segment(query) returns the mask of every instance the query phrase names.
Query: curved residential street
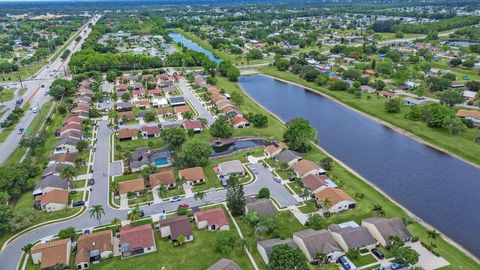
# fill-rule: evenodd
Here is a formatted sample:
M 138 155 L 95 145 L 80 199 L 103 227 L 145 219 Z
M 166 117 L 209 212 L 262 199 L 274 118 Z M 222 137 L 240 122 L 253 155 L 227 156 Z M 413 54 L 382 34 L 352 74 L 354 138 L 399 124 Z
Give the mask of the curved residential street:
M 98 122 L 96 151 L 94 156 L 93 175 L 95 183 L 89 197 L 88 205 L 103 205 L 105 211 L 105 215 L 102 219 L 102 223 L 110 223 L 115 217 L 123 220 L 127 219 L 127 210 L 116 210 L 108 206 L 108 178 L 110 162 L 109 158 L 110 154 L 110 137 L 113 131 L 109 129 L 107 120 L 102 120 Z M 0 260 L 2 263 L 2 270 L 16 270 L 22 254 L 21 248 L 27 244 L 35 242 L 43 239 L 47 239 L 58 233 L 60 230 L 72 225 L 77 229 L 84 229 L 93 227 L 99 225 L 95 219 L 89 218 L 88 209 L 85 213 L 71 220 L 44 226 L 29 232 L 19 237 L 9 244 L 4 250 L 0 252 Z M 251 183 L 243 187 L 246 195 L 256 194 L 263 187 L 269 187 L 271 195 L 278 203 L 282 207 L 287 207 L 297 204 L 297 200 L 290 194 L 282 184 L 274 181 L 272 173 L 261 165 L 260 163 L 248 165 L 253 166 L 257 169 L 258 173 L 255 180 Z M 192 197 L 186 198 L 176 203 L 164 202 L 142 207 L 146 216 L 152 216 L 155 221 L 163 211 L 168 212 L 175 211 L 178 207 L 178 205 L 186 203 L 192 206 L 197 206 L 224 201 L 226 196 L 226 190 L 220 190 L 207 192 L 204 201 L 196 200 Z

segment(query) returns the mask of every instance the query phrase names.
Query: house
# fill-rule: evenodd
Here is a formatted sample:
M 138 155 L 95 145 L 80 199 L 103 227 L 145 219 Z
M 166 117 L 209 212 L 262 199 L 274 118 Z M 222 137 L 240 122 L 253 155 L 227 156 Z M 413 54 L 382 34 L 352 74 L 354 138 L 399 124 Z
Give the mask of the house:
M 134 102 L 134 103 L 137 108 L 144 109 L 148 109 L 152 106 L 151 105 L 149 100 L 138 100 Z
M 244 128 L 248 127 L 250 123 L 247 119 L 242 116 L 238 115 L 237 115 L 232 118 L 231 122 L 234 128 Z
M 223 258 L 219 260 L 214 264 L 207 269 L 208 270 L 241 270 L 241 269 L 236 263 L 229 259 Z
M 168 99 L 166 98 L 153 97 L 150 101 L 153 107 L 157 108 L 160 107 L 165 107 L 169 106 Z
M 71 113 L 73 116 L 77 116 L 83 119 L 89 119 L 89 111 L 79 111 L 75 112 L 71 112 Z
M 186 104 L 185 100 L 183 96 L 175 96 L 177 97 L 172 97 L 168 98 L 168 100 L 171 106 L 177 106 L 184 105 Z
M 214 208 L 194 213 L 194 217 L 197 224 L 198 229 L 202 229 L 206 228 L 208 230 L 229 230 L 229 223 L 224 210 L 221 208 Z
M 221 111 L 226 115 L 230 117 L 234 117 L 235 115 L 240 114 L 239 110 L 236 107 L 232 106 L 228 106 L 221 109 Z
M 126 111 L 131 111 L 133 106 L 132 103 L 128 102 L 117 102 L 115 105 L 117 112 Z
M 421 105 L 427 101 L 424 99 L 419 98 L 421 99 L 419 99 L 410 97 L 406 97 L 405 99 L 404 97 L 404 102 L 406 106 L 414 106 Z
M 78 104 L 76 107 L 71 110 L 71 113 L 75 114 L 76 113 L 88 113 L 90 109 L 90 107 L 88 105 Z
M 189 219 L 187 215 L 178 216 L 159 221 L 160 231 L 160 237 L 169 237 L 172 241 L 176 241 L 179 236 L 182 235 L 185 237 L 185 241 L 193 241 L 193 234 Z
M 269 158 L 273 158 L 277 156 L 280 152 L 287 148 L 287 146 L 285 143 L 281 142 L 275 142 L 275 141 L 265 146 L 264 151 L 265 156 Z
M 174 107 L 174 110 L 175 114 L 180 115 L 184 114 L 182 113 L 190 112 L 190 107 L 187 105 L 182 105 Z
M 57 175 L 50 175 L 46 177 L 41 179 L 36 185 L 34 190 L 32 194 L 35 196 L 49 193 L 51 191 L 57 189 L 64 190 L 68 190 L 68 182 L 62 179 Z
M 58 189 L 54 189 L 49 192 L 45 194 L 36 196 L 35 199 L 35 205 L 37 209 L 39 209 L 43 210 L 47 212 L 52 212 L 60 210 L 62 210 L 67 207 L 69 200 L 69 192 L 65 190 Z
M 159 88 L 154 88 L 156 89 L 148 90 L 147 94 L 148 92 L 148 96 L 159 96 L 163 95 L 163 90 Z
M 118 112 L 118 115 L 123 119 L 121 120 L 127 121 L 131 121 L 135 119 L 134 112 L 132 111 L 125 111 L 121 112 Z
M 172 117 L 174 114 L 174 109 L 171 107 L 161 107 L 156 110 L 157 115 L 161 118 Z
M 93 91 L 89 89 L 82 88 L 78 90 L 78 95 L 81 96 L 86 96 L 90 97 L 93 96 L 94 92 Z
M 321 253 L 325 254 L 327 261 L 332 263 L 337 261 L 338 258 L 344 254 L 341 249 L 333 238 L 330 232 L 324 229 L 318 231 L 311 229 L 306 230 L 297 232 L 293 234 L 293 240 L 295 243 L 304 254 L 307 258 L 309 262 L 316 262 L 316 253 Z
M 144 138 L 160 137 L 160 127 L 158 126 L 142 126 L 140 130 L 141 133 Z
M 459 109 L 456 115 L 459 117 L 467 119 L 472 121 L 473 122 L 475 126 L 480 127 L 480 111 L 476 110 L 473 110 Z
M 217 165 L 217 173 L 222 176 L 229 176 L 233 174 L 241 175 L 245 175 L 245 170 L 242 163 L 238 160 L 233 160 L 229 161 L 223 162 Z
M 290 150 L 287 149 L 278 154 L 275 158 L 277 161 L 286 163 L 290 166 L 292 166 L 298 162 L 302 159 L 302 156 L 297 152 Z
M 128 193 L 136 193 L 137 195 L 145 189 L 145 186 L 143 178 L 138 178 L 140 179 L 137 179 L 126 181 L 119 182 L 119 193 L 121 197 L 126 197 Z
M 132 90 L 132 95 L 133 97 L 138 99 L 146 97 L 145 96 L 145 91 L 142 89 L 138 89 L 136 90 Z M 143 86 L 142 87 L 143 89 Z
M 63 239 L 46 243 L 38 244 L 32 248 L 31 253 L 32 260 L 34 264 L 40 264 L 40 269 L 57 269 L 58 266 L 68 266 L 70 258 L 71 252 L 71 239 Z
M 137 140 L 139 131 L 138 129 L 121 129 L 117 131 L 118 137 L 120 141 L 133 140 Z
M 316 193 L 322 189 L 322 188 L 330 186 L 330 187 L 334 187 L 337 186 L 333 184 L 328 182 L 329 178 L 325 175 L 319 175 L 309 174 L 301 179 L 300 181 L 302 185 L 308 189 L 311 193 Z
M 144 95 L 144 93 L 143 88 L 144 90 L 144 85 L 140 82 L 134 82 L 132 86 L 133 88 L 132 92 L 135 91 L 142 91 Z
M 332 213 L 336 213 L 356 208 L 356 201 L 352 198 L 340 188 L 332 188 L 326 187 L 328 188 L 321 189 L 319 192 L 315 193 L 315 199 L 321 204 L 327 200 L 329 201 L 331 206 L 327 209 L 324 209 L 324 211 L 328 211 Z
M 377 90 L 372 87 L 367 85 L 361 85 L 360 88 L 362 92 L 369 93 L 375 93 L 376 91 Z
M 61 172 L 64 168 L 68 167 L 71 165 L 63 164 L 55 164 L 53 165 L 48 167 L 43 171 L 42 175 L 42 179 L 48 177 L 46 176 L 54 175 L 59 176 Z
M 78 269 L 87 269 L 91 263 L 99 263 L 101 259 L 106 259 L 113 255 L 113 238 L 111 230 L 107 230 L 94 233 L 81 235 L 77 241 L 77 251 L 75 259 L 75 264 Z
M 83 119 L 77 116 L 72 116 L 64 120 L 62 126 L 64 126 L 70 123 L 74 123 L 80 125 L 82 124 Z
M 370 77 L 374 77 L 378 75 L 377 74 L 373 69 L 367 69 L 363 71 L 363 74 Z
M 191 130 L 192 130 L 195 132 L 201 132 L 203 128 L 202 122 L 198 120 L 186 120 L 183 124 L 184 129 L 188 131 Z
M 139 147 L 141 148 L 137 148 L 134 152 L 132 152 L 130 156 L 129 161 L 130 168 L 132 172 L 136 172 L 139 171 L 148 166 L 152 163 L 150 159 L 150 149 L 147 147 Z
M 400 218 L 389 219 L 381 217 L 373 217 L 362 220 L 362 226 L 368 229 L 371 235 L 383 246 L 387 246 L 390 242 L 389 238 L 392 236 L 397 236 L 401 239 L 406 242 L 410 241 L 412 237 L 410 233 Z
M 417 88 L 420 84 L 415 82 L 410 81 L 406 81 L 404 84 L 404 90 L 413 90 Z
M 287 245 L 295 249 L 298 248 L 293 240 L 294 239 L 286 239 L 272 238 L 274 239 L 270 239 L 257 242 L 257 249 L 262 258 L 267 266 L 269 262 L 269 258 L 272 252 L 274 247 L 280 245 Z
M 118 84 L 116 87 L 117 92 L 129 91 L 128 90 L 128 85 L 126 84 Z
M 190 185 L 194 185 L 199 183 L 203 183 L 205 180 L 205 176 L 202 167 L 191 167 L 193 168 L 188 168 L 180 170 L 179 173 L 180 178 L 185 180 L 185 181 L 189 182 Z
M 390 99 L 396 97 L 396 94 L 395 93 L 383 90 L 381 91 L 380 92 L 379 90 L 378 95 L 383 97 L 387 99 Z
M 158 84 L 159 86 L 163 88 L 166 87 L 172 87 L 174 83 L 173 81 L 169 80 L 165 81 L 163 81 Z
M 294 171 L 295 172 L 297 177 L 302 178 L 311 174 L 315 175 L 319 175 L 327 173 L 326 172 L 321 166 L 314 162 L 310 160 L 303 159 L 291 166 L 291 167 Z
M 60 129 L 60 135 L 65 134 L 65 133 L 73 130 L 76 131 L 82 131 L 82 125 L 75 123 L 68 123 Z
M 246 212 L 251 211 L 255 212 L 261 217 L 266 217 L 271 215 L 275 215 L 277 213 L 277 209 L 274 205 L 271 200 L 267 199 L 266 199 L 247 198 L 246 207 Z
M 149 179 L 150 185 L 152 189 L 162 185 L 169 187 L 167 188 L 172 188 L 176 185 L 176 180 L 174 174 L 172 170 L 168 170 L 168 171 L 161 172 L 149 175 Z
M 53 154 L 58 154 L 73 153 L 78 152 L 77 145 L 78 141 L 80 141 L 80 139 L 73 137 L 63 137 L 58 141 L 56 142 Z
M 465 90 L 467 91 L 463 91 L 462 94 L 463 98 L 467 101 L 474 101 L 478 98 L 476 98 L 477 94 L 477 92 L 471 91 Z
M 370 250 L 376 247 L 377 241 L 373 238 L 368 229 L 359 225 L 353 221 L 340 224 L 331 224 L 328 228 L 332 236 L 340 247 L 346 252 L 352 249 L 366 249 Z
M 152 228 L 150 224 L 144 224 L 146 225 L 136 226 L 128 225 L 121 227 L 119 232 L 120 248 L 121 253 L 123 258 L 132 256 L 139 255 L 156 251 L 156 247 Z
M 56 154 L 51 156 L 49 161 L 48 166 L 50 166 L 54 164 L 60 164 L 71 165 L 71 166 L 75 165 L 75 161 L 78 155 L 76 154 L 78 153 L 63 153 L 61 154 Z

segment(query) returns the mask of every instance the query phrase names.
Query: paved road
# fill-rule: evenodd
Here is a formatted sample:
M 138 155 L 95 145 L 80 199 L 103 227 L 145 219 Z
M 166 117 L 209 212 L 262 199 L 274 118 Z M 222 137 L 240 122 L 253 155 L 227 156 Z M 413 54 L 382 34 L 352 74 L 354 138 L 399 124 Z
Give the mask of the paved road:
M 32 77 L 35 80 L 26 80 L 23 85 L 28 89 L 23 96 L 25 102 L 30 102 L 32 108 L 33 107 L 41 108 L 44 110 L 49 108 L 42 108 L 42 106 L 52 98 L 46 94 L 56 75 L 61 76 L 68 65 L 71 55 L 80 49 L 86 37 L 90 34 L 91 30 L 88 26 L 89 23 L 95 24 L 98 20 L 97 15 L 84 25 L 81 30 L 80 35 L 82 38 L 80 42 L 72 41 L 72 43 L 67 47 L 71 52 L 68 58 L 64 61 L 59 57 L 53 62 L 42 68 L 37 74 Z M 0 146 L 0 164 L 3 164 L 17 148 L 22 137 L 18 133 L 19 128 L 28 128 L 32 122 L 36 114 L 29 110 L 28 110 L 4 142 Z M 4 103 L 10 107 L 15 106 L 15 100 Z
M 188 85 L 184 78 L 180 79 L 177 85 L 178 85 L 184 96 L 190 103 L 198 113 L 198 117 L 206 119 L 209 126 L 215 121 L 215 119 L 205 106 L 202 105 L 202 104 L 193 92 L 193 91 Z
M 107 120 L 103 120 L 98 122 L 96 151 L 94 155 L 93 176 L 95 180 L 95 184 L 90 194 L 89 205 L 103 205 L 105 211 L 105 215 L 101 222 L 108 223 L 115 218 L 127 219 L 127 210 L 116 210 L 109 207 L 107 203 L 108 197 L 108 174 L 110 161 L 109 156 L 110 151 L 109 138 L 113 131 L 109 129 Z M 78 229 L 90 228 L 99 225 L 96 221 L 90 218 L 87 210 L 87 212 L 72 220 L 45 226 L 30 232 L 16 239 L 5 248 L 0 254 L 0 260 L 2 263 L 2 270 L 16 270 L 21 256 L 21 248 L 27 244 L 32 243 L 38 240 L 47 239 L 56 234 L 60 230 L 69 226 L 73 226 Z M 253 164 L 252 167 L 256 167 L 258 172 L 256 181 L 244 187 L 245 194 L 250 195 L 257 194 L 261 187 L 269 187 L 272 197 L 279 202 L 281 206 L 287 206 L 296 204 L 296 200 L 293 197 L 281 184 L 274 181 L 273 176 L 266 168 L 259 164 Z M 175 211 L 180 204 L 187 203 L 191 206 L 200 206 L 208 203 L 224 201 L 226 196 L 226 190 L 207 191 L 204 201 L 196 200 L 193 198 L 187 198 L 175 203 L 165 202 L 142 207 L 146 215 L 155 217 L 164 212 Z
M 404 90 L 395 90 L 394 92 L 397 94 L 406 96 L 418 99 L 418 95 L 415 94 L 411 92 L 408 92 Z M 455 105 L 457 107 L 462 107 L 475 110 L 479 108 L 478 107 L 473 105 L 468 105 L 467 102 L 463 102 L 463 103 Z M 424 100 L 437 103 L 440 103 L 440 100 L 435 98 L 427 97 L 422 97 Z

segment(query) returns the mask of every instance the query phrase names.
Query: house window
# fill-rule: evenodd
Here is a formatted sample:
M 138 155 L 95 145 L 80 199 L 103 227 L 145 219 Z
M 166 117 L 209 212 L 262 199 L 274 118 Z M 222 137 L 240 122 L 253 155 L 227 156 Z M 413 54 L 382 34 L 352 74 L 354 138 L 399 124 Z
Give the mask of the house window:
M 88 264 L 86 263 L 84 263 L 84 268 L 88 268 Z

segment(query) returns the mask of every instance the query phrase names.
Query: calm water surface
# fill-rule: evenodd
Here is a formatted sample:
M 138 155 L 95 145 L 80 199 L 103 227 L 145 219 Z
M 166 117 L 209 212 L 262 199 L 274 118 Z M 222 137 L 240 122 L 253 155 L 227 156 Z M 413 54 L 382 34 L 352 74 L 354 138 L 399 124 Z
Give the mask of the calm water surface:
M 181 34 L 174 32 L 170 32 L 169 35 L 175 42 L 180 43 L 187 48 L 198 52 L 204 53 L 211 60 L 218 64 L 219 63 L 221 62 L 221 59 L 217 58 L 213 53 L 207 50 L 196 43 L 187 38 Z
M 476 255 L 480 257 L 480 170 L 462 161 L 431 148 L 374 121 L 344 106 L 294 85 L 285 83 L 263 76 L 240 77 L 240 84 L 251 97 L 285 121 L 298 117 L 306 118 L 317 130 L 321 146 L 337 158 L 368 179 L 397 201 L 421 218 L 446 234 Z

